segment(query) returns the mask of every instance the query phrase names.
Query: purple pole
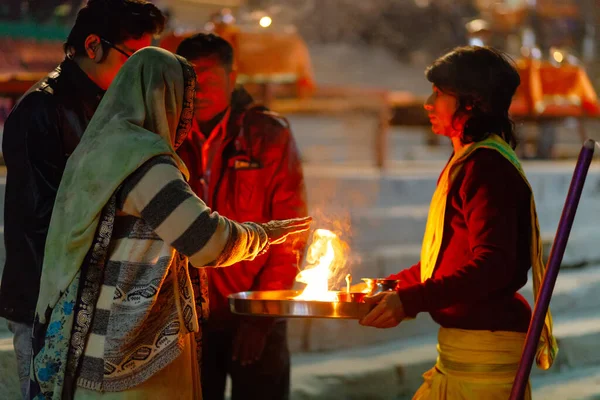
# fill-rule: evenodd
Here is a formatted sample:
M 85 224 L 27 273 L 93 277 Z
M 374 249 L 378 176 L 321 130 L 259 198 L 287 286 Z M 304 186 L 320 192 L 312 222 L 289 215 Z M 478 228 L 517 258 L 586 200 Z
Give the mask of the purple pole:
M 579 155 L 558 227 L 555 239 L 549 257 L 546 270 L 536 302 L 531 322 L 527 334 L 524 348 L 509 400 L 522 400 L 525 392 L 542 329 L 559 270 L 572 226 L 587 174 L 595 149 L 595 142 L 589 138 L 584 144 Z

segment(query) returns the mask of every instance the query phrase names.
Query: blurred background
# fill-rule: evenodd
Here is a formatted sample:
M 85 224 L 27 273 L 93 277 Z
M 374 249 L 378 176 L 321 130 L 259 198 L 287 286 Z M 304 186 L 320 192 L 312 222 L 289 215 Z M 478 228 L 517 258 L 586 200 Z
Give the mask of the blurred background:
M 156 0 L 156 4 L 169 16 L 167 29 L 155 44 L 173 50 L 184 36 L 202 30 L 212 30 L 227 38 L 236 49 L 240 81 L 248 86 L 256 97 L 283 112 L 305 113 L 311 108 L 331 108 L 331 102 L 318 107 L 316 101 L 335 98 L 351 109 L 356 101 L 370 103 L 372 112 L 380 106 L 383 123 L 391 122 L 391 130 L 400 125 L 427 131 L 427 120 L 420 109 L 430 84 L 423 78 L 423 70 L 431 61 L 456 46 L 472 43 L 492 45 L 505 51 L 515 59 L 522 73 L 523 84 L 514 105 L 513 116 L 521 123 L 521 156 L 542 159 L 572 157 L 578 150 L 568 140 L 573 136 L 579 140 L 587 134 L 586 127 L 597 113 L 595 88 L 600 85 L 599 39 L 597 2 L 592 0 L 374 0 L 367 2 L 352 0 Z M 15 99 L 33 82 L 62 60 L 61 47 L 82 0 L 3 0 L 0 9 L 0 125 Z M 530 88 L 529 75 L 542 82 L 543 93 L 534 93 Z M 410 158 L 419 158 L 422 147 L 404 151 Z M 530 59 L 545 62 L 531 74 Z M 535 110 L 535 102 L 553 103 L 544 110 Z M 424 132 L 428 146 L 437 144 L 437 139 Z M 387 145 L 387 127 L 383 139 L 382 147 Z M 377 163 L 381 165 L 385 156 L 379 153 Z M 564 127 L 577 133 L 564 133 Z M 304 104 L 292 100 L 305 99 Z
M 600 8 L 597 0 L 198 0 L 156 0 L 156 4 L 168 15 L 168 27 L 154 43 L 173 52 L 182 39 L 198 31 L 213 31 L 228 39 L 235 49 L 240 82 L 259 100 L 288 118 L 302 154 L 308 189 L 310 212 L 316 219 L 315 227 L 335 230 L 350 246 L 345 268 L 358 280 L 362 277 L 386 276 L 418 261 L 429 201 L 438 175 L 452 150 L 447 140 L 433 136 L 422 106 L 431 89 L 423 73 L 428 64 L 456 46 L 470 44 L 495 46 L 511 55 L 523 79 L 511 108 L 520 141 L 518 149 L 535 194 L 547 254 L 551 247 L 577 155 L 585 138 L 600 139 L 599 106 L 596 92 L 600 89 Z M 355 321 L 297 319 L 290 321 L 289 340 L 293 354 L 292 399 L 410 399 L 422 380 L 420 375 L 435 363 L 436 326 L 426 314 L 397 328 L 384 331 L 360 327 Z M 600 287 L 600 201 L 600 167 L 593 161 L 551 304 L 561 351 L 557 363 L 549 372 L 533 372 L 534 399 L 600 399 L 600 296 L 594 295 Z M 36 81 L 56 66 L 64 56 L 62 46 L 82 0 L 0 0 L 0 128 L 15 101 Z M 0 399 L 18 398 L 12 343 L 4 321 L 0 321 Z M 0 169 L 0 202 L 4 202 L 5 169 Z M 530 283 L 521 292 L 533 303 Z M 4 262 L 4 252 L 0 245 L 0 270 Z

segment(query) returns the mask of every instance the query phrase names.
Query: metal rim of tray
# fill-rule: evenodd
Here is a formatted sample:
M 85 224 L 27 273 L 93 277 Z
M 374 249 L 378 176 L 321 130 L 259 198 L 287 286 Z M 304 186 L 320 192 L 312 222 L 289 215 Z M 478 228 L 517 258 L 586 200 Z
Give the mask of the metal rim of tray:
M 281 290 L 277 291 L 248 291 L 229 295 L 229 303 L 231 312 L 235 314 L 258 316 L 264 316 L 294 318 L 322 318 L 345 319 L 360 319 L 369 312 L 370 308 L 369 304 L 354 302 L 336 302 L 297 300 L 290 299 L 302 293 L 301 291 L 287 290 Z

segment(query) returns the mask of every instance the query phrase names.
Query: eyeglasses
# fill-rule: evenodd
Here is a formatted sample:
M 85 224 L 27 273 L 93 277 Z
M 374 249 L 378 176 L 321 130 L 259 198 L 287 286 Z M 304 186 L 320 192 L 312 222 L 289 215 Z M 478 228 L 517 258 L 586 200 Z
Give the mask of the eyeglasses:
M 131 57 L 132 54 L 130 54 L 123 50 L 117 47 L 111 42 L 105 39 L 101 38 L 100 39 L 100 40 L 113 49 L 124 55 L 127 58 Z

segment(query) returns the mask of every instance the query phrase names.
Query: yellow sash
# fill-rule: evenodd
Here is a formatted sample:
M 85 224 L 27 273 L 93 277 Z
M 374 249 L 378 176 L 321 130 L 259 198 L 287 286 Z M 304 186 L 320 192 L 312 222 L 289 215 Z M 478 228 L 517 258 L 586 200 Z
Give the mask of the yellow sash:
M 526 335 L 524 333 L 497 331 L 479 331 L 445 328 L 441 328 L 438 335 L 438 355 L 436 366 L 424 374 L 424 383 L 414 395 L 413 400 L 505 400 L 509 398 L 519 362 Z M 523 400 L 531 400 L 530 388 L 528 384 Z
M 512 163 L 514 167 L 518 170 L 526 184 L 531 188 L 526 178 L 519 161 L 514 151 L 503 139 L 496 135 L 491 135 L 488 139 L 466 146 L 460 153 L 454 154 L 442 173 L 431 201 L 421 252 L 421 278 L 422 282 L 432 277 L 437 261 L 442 241 L 447 195 L 453 181 L 464 162 L 476 149 L 485 148 L 497 151 Z M 531 258 L 534 293 L 536 299 L 545 271 L 545 266 L 542 259 L 542 244 L 540 236 L 540 231 L 534 199 L 532 191 L 531 204 L 532 231 L 531 236 Z M 548 310 L 536 354 L 536 362 L 539 368 L 544 369 L 550 368 L 558 351 L 558 347 L 555 339 L 552 334 L 552 320 L 550 310 Z

